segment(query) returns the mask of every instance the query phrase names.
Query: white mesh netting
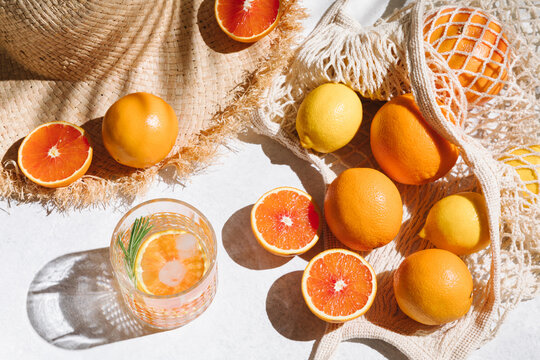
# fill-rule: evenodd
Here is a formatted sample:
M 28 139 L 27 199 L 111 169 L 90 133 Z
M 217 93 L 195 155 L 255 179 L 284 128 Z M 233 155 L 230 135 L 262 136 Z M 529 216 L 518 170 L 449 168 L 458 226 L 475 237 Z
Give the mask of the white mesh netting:
M 371 153 L 368 134 L 371 119 L 381 103 L 399 94 L 412 92 L 426 120 L 435 130 L 460 148 L 461 158 L 449 174 L 435 182 L 421 186 L 398 185 L 404 204 L 404 221 L 398 237 L 388 245 L 363 254 L 378 274 L 378 294 L 372 307 L 363 317 L 342 325 L 328 325 L 326 334 L 319 344 L 315 359 L 329 358 L 340 341 L 357 337 L 382 339 L 394 345 L 411 358 L 443 359 L 462 358 L 493 337 L 506 315 L 519 301 L 533 297 L 538 293 L 540 280 L 540 198 L 537 194 L 540 165 L 534 157 L 540 155 L 540 148 L 532 145 L 540 143 L 540 61 L 538 54 L 540 43 L 540 4 L 527 0 L 462 0 L 458 5 L 442 0 L 415 3 L 368 27 L 363 27 L 344 13 L 345 0 L 338 0 L 327 12 L 315 29 L 300 46 L 289 67 L 274 80 L 253 120 L 256 130 L 275 139 L 318 168 L 326 185 L 347 167 L 378 167 Z M 432 205 L 446 195 L 467 190 L 482 191 L 486 199 L 492 244 L 488 249 L 463 258 L 472 273 L 475 283 L 473 306 L 467 315 L 459 320 L 442 326 L 424 326 L 406 317 L 398 308 L 392 290 L 392 273 L 407 255 L 432 245 L 417 236 Z M 305 150 L 300 146 L 295 129 L 296 112 L 305 95 L 317 86 L 329 81 L 347 84 L 365 98 L 364 120 L 358 133 L 350 144 L 334 153 L 322 154 Z M 343 247 L 325 227 L 324 235 L 325 247 Z M 461 64 L 462 70 L 452 71 L 448 63 Z M 433 19 L 453 19 L 450 26 Z M 520 169 L 527 188 L 515 170 Z M 468 48 L 475 38 L 481 39 Z

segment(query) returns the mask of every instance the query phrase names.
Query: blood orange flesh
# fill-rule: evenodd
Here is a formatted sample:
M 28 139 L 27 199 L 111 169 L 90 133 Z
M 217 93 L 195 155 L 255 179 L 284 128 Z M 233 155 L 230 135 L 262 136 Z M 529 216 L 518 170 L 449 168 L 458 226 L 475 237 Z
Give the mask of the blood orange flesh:
M 67 186 L 82 176 L 90 166 L 93 151 L 83 129 L 67 122 L 59 121 L 44 124 L 33 130 L 23 141 L 19 149 L 18 162 L 23 173 L 31 180 L 40 185 L 48 187 L 56 187 Z
M 243 42 L 253 42 L 259 40 L 270 32 L 276 26 L 279 15 L 280 0 L 216 0 L 215 7 L 215 12 L 218 23 L 224 32 L 229 36 L 235 40 Z
M 302 281 L 302 292 L 307 305 L 314 314 L 325 321 L 338 323 L 354 319 L 365 313 L 372 305 L 376 293 L 377 285 L 374 270 L 366 260 L 358 254 L 348 250 L 340 249 L 332 249 L 322 252 L 313 258 L 305 269 Z
M 318 210 L 310 195 L 300 190 L 289 187 L 281 187 L 265 193 L 253 207 L 251 215 L 251 223 L 254 234 L 263 247 L 267 250 L 278 255 L 291 255 L 303 253 L 311 248 L 317 241 L 319 237 L 320 217 Z

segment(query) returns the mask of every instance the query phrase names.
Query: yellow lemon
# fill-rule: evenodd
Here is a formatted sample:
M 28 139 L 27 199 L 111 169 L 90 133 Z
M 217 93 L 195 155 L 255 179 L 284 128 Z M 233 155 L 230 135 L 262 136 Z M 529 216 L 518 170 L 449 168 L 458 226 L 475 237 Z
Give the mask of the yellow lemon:
M 345 85 L 334 83 L 328 83 L 319 86 L 310 92 L 303 101 L 297 114 L 296 123 L 296 129 L 298 133 L 301 145 L 305 148 L 315 150 L 319 152 L 326 153 L 332 152 L 341 148 L 351 141 L 358 130 L 362 121 L 362 104 L 359 97 L 352 89 Z
M 517 168 L 516 171 L 521 179 L 526 183 L 526 188 L 535 194 L 539 194 L 540 190 L 539 172 L 540 170 L 540 156 L 534 155 L 533 151 L 540 154 L 540 145 L 534 145 L 527 147 L 530 149 L 511 149 L 507 152 L 509 154 L 519 158 L 520 159 L 510 159 L 506 156 L 500 159 L 507 164 Z
M 450 251 L 458 255 L 467 255 L 481 250 L 487 247 L 490 243 L 489 231 L 485 200 L 481 194 L 473 192 L 463 192 L 446 197 L 438 201 L 431 209 L 428 214 L 424 228 L 420 231 L 419 236 L 432 242 L 436 247 Z
M 473 279 L 465 263 L 457 256 L 448 251 L 440 249 L 428 249 L 413 253 L 404 259 L 394 274 L 393 281 L 394 294 L 400 309 L 408 316 L 414 320 L 426 325 L 439 325 L 459 319 L 469 311 L 473 298 Z

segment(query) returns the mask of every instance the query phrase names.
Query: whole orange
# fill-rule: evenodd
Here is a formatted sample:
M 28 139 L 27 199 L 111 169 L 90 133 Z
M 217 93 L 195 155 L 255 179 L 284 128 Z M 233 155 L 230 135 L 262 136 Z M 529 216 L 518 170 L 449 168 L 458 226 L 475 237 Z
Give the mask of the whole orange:
M 159 97 L 148 93 L 139 92 L 127 95 L 119 99 L 109 108 L 104 117 L 102 127 L 102 134 L 104 145 L 112 157 L 121 164 L 137 168 L 145 168 L 153 165 L 161 161 L 168 155 L 175 143 L 178 133 L 178 122 L 175 112 L 169 104 Z
M 473 282 L 472 277 L 465 263 L 456 255 L 446 250 L 438 249 L 427 249 L 412 254 L 405 258 L 394 274 L 393 284 L 395 297 L 401 310 L 412 319 L 426 325 L 437 325 L 457 320 L 468 312 L 473 300 Z
M 331 231 L 342 243 L 355 250 L 365 251 L 385 245 L 394 239 L 398 233 L 401 225 L 403 212 L 401 196 L 394 183 L 385 174 L 370 168 L 350 168 L 341 173 L 329 186 L 325 195 L 324 206 L 325 218 Z
M 457 148 L 434 131 L 425 121 L 411 94 L 406 94 L 395 97 L 380 108 L 373 119 L 370 131 L 370 140 L 372 152 L 379 165 L 389 177 L 398 182 L 411 185 L 419 185 L 434 181 L 448 173 L 457 161 L 459 153 Z
M 509 52 L 509 44 L 500 24 L 497 20 L 478 9 L 468 8 L 445 8 L 427 17 L 424 26 L 424 39 L 430 43 L 445 59 L 449 65 L 456 73 L 461 84 L 465 88 L 465 94 L 470 105 L 476 104 L 481 105 L 500 92 L 504 84 L 501 82 L 507 80 L 510 57 Z

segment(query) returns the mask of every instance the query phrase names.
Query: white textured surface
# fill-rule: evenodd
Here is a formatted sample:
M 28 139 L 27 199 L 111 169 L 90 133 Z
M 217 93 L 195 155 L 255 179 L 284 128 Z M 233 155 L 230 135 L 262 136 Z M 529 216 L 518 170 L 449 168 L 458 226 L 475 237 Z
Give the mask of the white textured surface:
M 281 258 L 266 253 L 253 238 L 249 223 L 250 207 L 263 192 L 275 187 L 288 185 L 305 189 L 321 204 L 324 190 L 318 173 L 287 150 L 270 140 L 248 132 L 240 137 L 213 165 L 191 179 L 185 186 L 156 184 L 147 195 L 132 204 L 158 197 L 173 197 L 189 202 L 201 210 L 211 221 L 218 237 L 219 286 L 215 301 L 202 316 L 182 328 L 160 333 L 149 333 L 122 316 L 113 292 L 108 292 L 110 277 L 106 276 L 107 248 L 114 227 L 127 208 L 90 209 L 65 213 L 49 212 L 40 205 L 18 205 L 0 201 L 0 224 L 4 230 L 0 241 L 1 297 L 0 359 L 147 359 L 170 358 L 195 359 L 308 359 L 316 339 L 322 335 L 324 323 L 313 316 L 305 306 L 300 291 L 300 276 L 308 260 L 320 247 L 301 257 Z M 540 351 L 537 336 L 540 332 L 540 298 L 519 305 L 510 315 L 495 339 L 473 354 L 471 359 L 535 359 Z M 359 340 L 340 344 L 335 359 L 402 359 L 403 355 L 389 345 L 376 340 Z M 349 10 L 363 23 L 370 23 L 385 11 L 386 1 L 358 1 Z M 305 4 L 313 13 L 306 26 L 311 28 L 331 0 L 306 0 Z M 402 1 L 390 1 L 399 6 Z M 88 349 L 65 350 L 84 347 Z

